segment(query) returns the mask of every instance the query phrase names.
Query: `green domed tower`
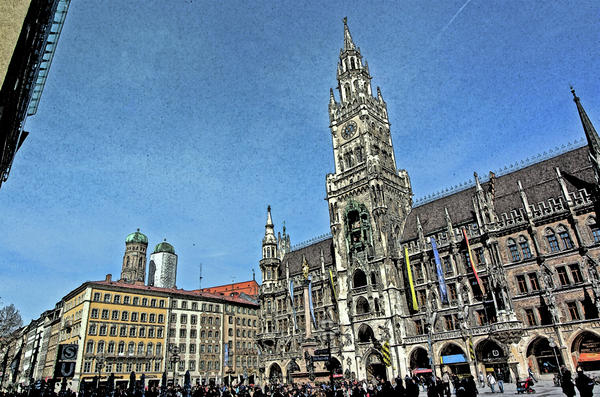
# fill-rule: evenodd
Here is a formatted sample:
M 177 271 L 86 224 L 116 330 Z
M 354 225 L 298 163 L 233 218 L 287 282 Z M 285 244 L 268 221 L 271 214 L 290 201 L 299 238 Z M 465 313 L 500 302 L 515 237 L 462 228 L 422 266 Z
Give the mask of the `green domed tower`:
M 133 283 L 140 282 L 145 284 L 146 260 L 146 254 L 148 243 L 147 237 L 138 228 L 137 231 L 128 235 L 125 242 L 126 246 L 122 267 L 121 280 L 126 282 Z

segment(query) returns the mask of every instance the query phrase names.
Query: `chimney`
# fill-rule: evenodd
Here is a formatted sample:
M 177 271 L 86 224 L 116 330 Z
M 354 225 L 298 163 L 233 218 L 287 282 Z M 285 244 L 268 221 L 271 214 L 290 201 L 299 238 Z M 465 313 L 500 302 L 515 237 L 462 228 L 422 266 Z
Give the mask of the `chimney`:
M 107 274 L 105 278 L 106 283 L 107 282 L 111 282 L 112 280 L 112 274 Z

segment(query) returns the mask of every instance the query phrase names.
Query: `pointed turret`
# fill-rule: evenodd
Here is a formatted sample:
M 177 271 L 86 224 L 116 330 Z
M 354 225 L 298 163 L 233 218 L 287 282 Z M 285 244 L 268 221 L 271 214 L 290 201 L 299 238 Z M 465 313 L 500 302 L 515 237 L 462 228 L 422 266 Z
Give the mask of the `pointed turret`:
M 582 124 L 587 141 L 590 153 L 590 158 L 592 162 L 597 181 L 600 181 L 600 139 L 592 123 L 580 102 L 580 98 L 577 96 L 573 87 L 570 88 L 573 95 Z
M 335 105 L 335 99 L 334 95 L 333 90 L 334 89 L 330 88 L 330 97 L 329 104 L 331 105 Z
M 270 204 L 267 209 L 267 221 L 265 227 L 265 235 L 263 239 L 263 246 L 266 244 L 276 244 L 277 242 L 274 232 L 274 226 L 272 220 L 271 213 L 271 209 Z
M 273 281 L 277 278 L 277 271 L 280 261 L 278 254 L 278 241 L 274 232 L 274 226 L 271 215 L 271 207 L 268 205 L 267 212 L 267 219 L 265 227 L 265 234 L 262 243 L 262 258 L 260 261 L 260 265 L 263 275 L 263 283 Z
M 343 17 L 344 29 L 344 50 L 355 50 L 356 48 L 355 44 L 353 42 L 347 23 L 347 17 Z

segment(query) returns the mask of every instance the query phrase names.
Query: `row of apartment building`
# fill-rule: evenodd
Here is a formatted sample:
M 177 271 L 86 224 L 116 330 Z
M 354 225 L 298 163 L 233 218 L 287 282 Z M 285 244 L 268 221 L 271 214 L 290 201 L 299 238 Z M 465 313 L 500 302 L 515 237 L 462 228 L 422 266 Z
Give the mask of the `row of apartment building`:
M 241 292 L 239 287 L 251 284 L 254 291 L 258 289 L 256 281 L 232 284 L 207 290 L 189 290 L 148 286 L 138 282 L 113 281 L 110 274 L 104 280 L 85 282 L 64 296 L 53 308 L 14 333 L 0 353 L 1 389 L 26 387 L 36 380 L 59 380 L 67 376 L 71 390 L 78 390 L 81 382 L 106 381 L 110 373 L 114 374 L 117 386 L 126 386 L 133 370 L 138 380 L 144 374 L 148 386 L 159 385 L 163 372 L 167 372 L 169 382 L 183 384 L 184 374 L 189 371 L 193 383 L 212 382 L 219 384 L 242 379 L 251 382 L 260 377 L 256 341 L 258 304 L 251 295 Z

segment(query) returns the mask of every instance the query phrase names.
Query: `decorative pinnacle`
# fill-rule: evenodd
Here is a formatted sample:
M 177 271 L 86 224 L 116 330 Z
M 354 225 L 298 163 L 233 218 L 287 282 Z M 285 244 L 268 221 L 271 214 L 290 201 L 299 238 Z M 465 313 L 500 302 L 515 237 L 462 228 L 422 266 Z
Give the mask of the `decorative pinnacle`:
M 574 98 L 575 99 L 579 99 L 576 94 L 574 89 L 572 85 L 571 84 L 570 89 L 572 94 Z

